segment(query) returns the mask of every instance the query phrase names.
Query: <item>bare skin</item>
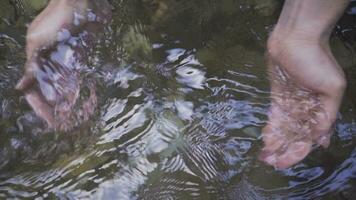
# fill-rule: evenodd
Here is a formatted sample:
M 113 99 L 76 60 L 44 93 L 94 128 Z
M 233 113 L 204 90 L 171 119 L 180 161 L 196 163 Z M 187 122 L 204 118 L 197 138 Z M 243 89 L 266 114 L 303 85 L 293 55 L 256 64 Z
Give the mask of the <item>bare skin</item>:
M 106 0 L 93 1 L 89 0 L 51 0 L 47 7 L 36 17 L 29 27 L 26 37 L 26 50 L 27 60 L 25 66 L 25 74 L 16 86 L 16 88 L 24 92 L 26 99 L 38 116 L 45 120 L 49 126 L 49 128 L 66 131 L 76 125 L 74 117 L 79 117 L 85 121 L 93 114 L 96 103 L 95 87 L 93 83 L 88 83 L 90 94 L 87 100 L 81 106 L 80 110 L 74 110 L 79 96 L 81 81 L 79 74 L 82 67 L 85 64 L 85 48 L 89 47 L 91 38 L 95 32 L 102 29 L 103 25 L 110 19 L 110 7 Z M 101 3 L 100 7 L 96 4 Z
M 332 54 L 329 45 L 329 39 L 333 28 L 348 4 L 350 0 L 286 0 L 278 22 L 268 41 L 267 48 L 268 48 L 267 57 L 270 75 L 272 103 L 268 123 L 262 132 L 263 140 L 265 145 L 260 155 L 260 160 L 279 169 L 287 168 L 297 163 L 303 159 L 317 146 L 328 147 L 333 128 L 346 86 L 346 82 L 343 71 Z

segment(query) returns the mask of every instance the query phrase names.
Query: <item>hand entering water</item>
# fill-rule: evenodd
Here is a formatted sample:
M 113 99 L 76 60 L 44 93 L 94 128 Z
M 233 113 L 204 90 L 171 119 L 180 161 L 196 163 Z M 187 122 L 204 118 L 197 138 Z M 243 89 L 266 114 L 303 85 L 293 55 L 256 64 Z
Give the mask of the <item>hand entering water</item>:
M 342 99 L 346 84 L 343 72 L 331 52 L 328 41 L 333 27 L 347 4 L 347 0 L 336 1 L 332 0 L 301 0 L 297 1 L 287 0 L 277 25 L 269 39 L 267 47 L 268 51 L 267 55 L 271 86 L 271 108 L 268 123 L 262 133 L 264 145 L 259 159 L 277 168 L 287 168 L 300 161 L 308 155 L 314 146 L 328 147 L 333 128 Z
M 333 131 L 333 126 L 342 98 L 345 86 L 345 81 L 343 73 L 338 65 L 335 61 L 323 48 L 318 45 L 309 43 L 309 41 L 297 41 L 294 43 L 290 40 L 291 44 L 287 44 L 282 48 L 284 52 L 279 52 L 277 57 L 269 54 L 269 68 L 271 84 L 271 94 L 272 102 L 268 125 L 263 130 L 263 139 L 265 146 L 261 154 L 261 159 L 267 163 L 278 168 L 286 168 L 302 160 L 312 149 L 313 145 L 319 146 L 328 147 L 330 138 Z M 279 47 L 271 47 L 274 49 Z
M 16 88 L 24 92 L 26 99 L 38 116 L 45 120 L 51 128 L 59 130 L 67 130 L 76 125 L 79 116 L 84 122 L 93 113 L 96 103 L 95 85 L 93 81 L 87 80 L 83 81 L 80 77 L 80 73 L 86 64 L 87 51 L 93 43 L 94 33 L 102 29 L 104 25 L 110 18 L 110 6 L 106 0 L 100 0 L 96 1 L 88 0 L 51 0 L 49 4 L 34 20 L 29 27 L 26 37 L 26 50 L 27 60 L 25 66 L 25 74 L 19 82 Z M 81 86 L 84 82 L 89 92 L 87 100 L 82 104 L 80 109 L 75 109 L 77 101 L 80 97 L 80 92 Z

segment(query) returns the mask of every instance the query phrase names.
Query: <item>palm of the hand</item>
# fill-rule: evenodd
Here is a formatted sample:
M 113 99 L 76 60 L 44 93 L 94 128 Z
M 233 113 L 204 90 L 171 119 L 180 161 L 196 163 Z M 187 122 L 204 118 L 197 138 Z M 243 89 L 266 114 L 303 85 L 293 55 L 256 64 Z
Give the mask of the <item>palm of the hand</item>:
M 90 82 L 87 83 L 90 93 L 89 97 L 84 104 L 81 112 L 83 116 L 79 116 L 72 112 L 77 103 L 82 82 L 79 75 L 80 69 L 83 65 L 80 58 L 83 56 L 69 46 L 64 44 L 57 44 L 57 49 L 52 51 L 48 59 L 41 52 L 36 60 L 29 62 L 27 68 L 31 73 L 28 71 L 18 85 L 18 88 L 24 91 L 26 99 L 38 116 L 45 120 L 51 128 L 62 130 L 68 130 L 75 126 L 74 122 L 86 121 L 89 115 L 93 114 L 96 103 L 96 97 L 94 84 Z M 82 117 L 84 119 L 79 119 L 78 117 Z M 88 106 L 85 104 L 91 104 Z
M 270 52 L 269 59 L 269 65 L 271 85 L 271 96 L 272 100 L 269 118 L 269 122 L 263 130 L 263 139 L 265 146 L 260 155 L 260 159 L 265 162 L 278 168 L 286 168 L 298 162 L 308 155 L 311 150 L 313 145 L 328 147 L 333 125 L 340 105 L 344 87 L 342 71 L 329 52 L 320 46 L 306 43 L 304 45 L 299 45 L 285 46 L 284 52 Z
M 96 103 L 95 86 L 91 81 L 87 86 L 90 92 L 88 99 L 82 105 L 80 112 L 74 115 L 73 110 L 79 96 L 81 81 L 79 74 L 81 69 L 85 65 L 83 62 L 86 56 L 83 50 L 84 46 L 83 42 L 92 36 L 94 30 L 103 25 L 103 21 L 97 21 L 109 16 L 103 14 L 110 14 L 109 10 L 100 11 L 101 16 L 95 16 L 95 13 L 90 13 L 90 19 L 87 12 L 94 12 L 94 9 L 88 9 L 89 5 L 87 1 L 74 1 L 74 5 L 70 0 L 64 0 L 62 1 L 51 1 L 45 10 L 33 21 L 28 30 L 27 36 L 26 47 L 27 59 L 25 73 L 23 77 L 17 85 L 17 89 L 22 90 L 25 94 L 26 99 L 38 116 L 45 120 L 51 128 L 62 130 L 67 130 L 73 127 L 78 120 L 73 117 L 86 121 L 91 114 L 93 114 Z M 70 35 L 75 32 L 75 36 Z

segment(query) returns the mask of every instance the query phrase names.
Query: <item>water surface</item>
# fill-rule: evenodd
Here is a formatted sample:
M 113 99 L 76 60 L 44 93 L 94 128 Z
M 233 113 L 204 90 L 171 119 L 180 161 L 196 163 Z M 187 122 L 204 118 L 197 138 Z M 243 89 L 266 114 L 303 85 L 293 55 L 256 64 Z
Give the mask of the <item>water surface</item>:
M 26 0 L 0 1 L 0 198 L 59 199 L 351 199 L 356 190 L 356 150 L 355 145 L 356 119 L 355 100 L 356 72 L 354 54 L 356 44 L 353 8 L 341 20 L 331 41 L 333 50 L 348 75 L 349 85 L 330 147 L 325 150 L 317 149 L 298 165 L 286 170 L 276 170 L 259 162 L 257 157 L 262 145 L 260 132 L 266 121 L 269 104 L 269 88 L 264 61 L 265 41 L 277 18 L 281 5 L 279 1 L 215 0 L 154 0 L 111 1 L 114 8 L 113 21 L 96 41 L 97 45 L 92 51 L 89 60 L 90 75 L 97 80 L 99 106 L 95 115 L 90 121 L 68 133 L 50 132 L 45 129 L 43 122 L 36 117 L 21 94 L 13 89 L 22 74 L 25 57 L 24 53 L 26 26 L 40 11 L 42 4 L 33 5 Z

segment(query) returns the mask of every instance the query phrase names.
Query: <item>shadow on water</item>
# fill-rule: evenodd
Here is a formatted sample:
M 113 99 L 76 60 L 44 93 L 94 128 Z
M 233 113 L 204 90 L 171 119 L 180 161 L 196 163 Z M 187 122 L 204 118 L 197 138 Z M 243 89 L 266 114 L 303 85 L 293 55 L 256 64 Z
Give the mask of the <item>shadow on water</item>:
M 153 0 L 111 1 L 114 8 L 113 21 L 97 41 L 89 58 L 90 73 L 96 80 L 98 95 L 98 108 L 95 117 L 69 133 L 57 133 L 46 130 L 45 124 L 35 116 L 20 93 L 13 89 L 22 72 L 26 57 L 24 51 L 26 26 L 43 7 L 46 1 L 0 1 L 0 144 L 0 198 L 108 199 L 352 199 L 355 192 L 356 164 L 355 134 L 356 130 L 355 105 L 355 83 L 356 70 L 353 58 L 356 42 L 353 6 L 340 22 L 332 39 L 332 46 L 337 58 L 344 67 L 349 81 L 349 89 L 346 95 L 331 146 L 325 150 L 317 149 L 301 163 L 289 169 L 277 171 L 257 161 L 257 156 L 261 147 L 260 132 L 266 121 L 269 102 L 269 89 L 263 57 L 266 38 L 277 18 L 281 4 L 276 0 L 259 1 L 255 0 L 193 0 Z

